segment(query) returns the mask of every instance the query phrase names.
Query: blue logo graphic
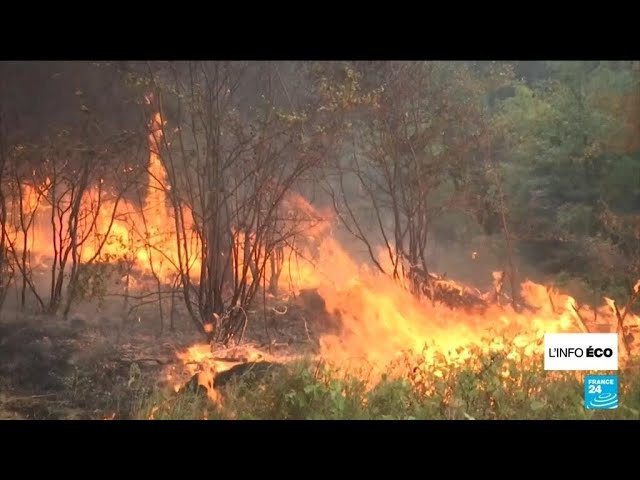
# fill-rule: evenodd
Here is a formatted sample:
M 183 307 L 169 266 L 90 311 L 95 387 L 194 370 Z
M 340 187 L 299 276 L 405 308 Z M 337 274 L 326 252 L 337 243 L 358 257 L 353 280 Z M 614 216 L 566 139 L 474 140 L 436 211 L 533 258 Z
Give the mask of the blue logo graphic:
M 585 409 L 613 409 L 618 408 L 618 375 L 589 375 L 584 377 L 585 393 Z

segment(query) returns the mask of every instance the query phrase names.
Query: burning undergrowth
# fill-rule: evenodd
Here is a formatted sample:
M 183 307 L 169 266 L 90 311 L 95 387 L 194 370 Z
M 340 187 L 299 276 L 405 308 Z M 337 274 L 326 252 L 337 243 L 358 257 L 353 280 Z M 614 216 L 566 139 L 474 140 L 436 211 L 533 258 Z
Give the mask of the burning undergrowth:
M 410 278 L 394 279 L 354 260 L 338 241 L 330 235 L 333 220 L 326 214 L 326 220 L 317 224 L 307 246 L 298 248 L 295 255 L 286 255 L 279 280 L 279 296 L 260 299 L 250 312 L 262 312 L 265 324 L 277 335 L 279 326 L 288 323 L 298 325 L 298 333 L 289 337 L 285 350 L 273 350 L 273 338 L 257 346 L 245 345 L 231 350 L 210 344 L 195 345 L 178 355 L 183 365 L 183 377 L 174 387 L 179 392 L 190 382 L 198 386 L 216 404 L 221 405 L 222 399 L 220 389 L 215 387 L 216 377 L 243 364 L 262 362 L 285 364 L 298 361 L 305 356 L 328 366 L 335 375 L 356 378 L 364 382 L 366 391 L 374 388 L 386 375 L 395 380 L 411 378 L 422 385 L 419 390 L 433 393 L 434 386 L 442 377 L 457 378 L 456 371 L 479 374 L 486 370 L 487 359 L 502 358 L 498 372 L 503 388 L 521 388 L 523 380 L 515 367 L 540 374 L 543 335 L 552 332 L 618 332 L 620 336 L 621 365 L 627 365 L 638 352 L 640 319 L 629 310 L 640 291 L 638 284 L 626 307 L 619 307 L 608 299 L 605 305 L 597 308 L 578 304 L 574 298 L 530 281 L 522 283 L 518 303 L 514 302 L 501 291 L 502 272 L 494 272 L 494 290 L 486 292 L 429 273 L 431 284 L 422 291 L 438 291 L 439 295 L 417 295 L 410 290 Z M 297 195 L 293 200 L 308 211 L 312 207 Z M 294 344 L 306 342 L 312 347 L 303 352 Z M 254 316 L 250 323 L 254 325 L 259 318 Z
M 573 298 L 532 282 L 524 282 L 521 287 L 521 303 L 515 307 L 505 301 L 486 302 L 482 308 L 471 310 L 417 297 L 399 283 L 352 261 L 336 241 L 327 237 L 319 246 L 318 260 L 313 264 L 289 266 L 289 285 L 295 277 L 298 290 L 287 309 L 303 304 L 301 318 L 317 332 L 317 349 L 307 352 L 307 357 L 326 366 L 336 378 L 360 379 L 365 392 L 374 389 L 383 379 L 410 380 L 413 386 L 426 395 L 433 395 L 444 378 L 455 383 L 469 375 L 484 376 L 489 370 L 497 376 L 497 385 L 508 390 L 526 388 L 525 375 L 538 375 L 542 378 L 577 381 L 574 375 L 545 375 L 541 367 L 543 335 L 548 332 L 620 332 L 621 365 L 626 365 L 638 351 L 638 317 L 632 314 L 620 315 L 620 309 L 611 303 L 595 310 L 588 306 L 579 306 Z M 301 355 L 271 354 L 245 348 L 243 354 L 231 361 L 216 354 L 210 345 L 197 345 L 180 354 L 184 367 L 215 403 L 220 404 L 220 390 L 214 387 L 216 376 L 233 367 L 247 362 L 296 363 Z M 450 288 L 462 296 L 466 287 L 448 280 Z M 455 397 L 449 384 L 447 395 Z M 481 299 L 492 297 L 480 294 Z
M 521 303 L 514 308 L 503 295 L 491 295 L 434 275 L 431 282 L 447 294 L 441 298 L 413 294 L 406 281 L 394 279 L 353 260 L 346 249 L 331 236 L 332 216 L 314 211 L 314 216 L 326 219 L 316 223 L 313 234 L 283 252 L 276 296 L 269 291 L 257 296 L 245 310 L 248 325 L 242 343 L 195 343 L 160 363 L 166 385 L 161 398 L 148 397 L 150 389 L 140 393 L 146 399 L 132 415 L 144 418 L 172 418 L 177 404 L 185 417 L 232 418 L 455 418 L 511 418 L 527 406 L 541 418 L 553 418 L 563 402 L 579 405 L 579 381 L 572 375 L 546 375 L 541 366 L 543 333 L 579 331 L 620 332 L 622 362 L 638 351 L 638 317 L 629 312 L 627 307 L 610 303 L 597 309 L 578 305 L 573 298 L 528 281 L 521 286 Z M 97 380 L 112 391 L 107 396 L 121 398 L 118 418 L 126 417 L 132 389 L 138 381 L 131 362 L 104 362 L 82 377 L 62 359 L 65 377 L 77 389 L 93 390 Z M 142 249 L 133 264 L 139 272 L 150 272 L 156 249 Z M 126 285 L 129 292 L 144 291 L 143 276 L 137 276 L 131 268 Z M 169 261 L 159 270 L 151 269 L 151 278 L 166 283 L 172 268 Z M 291 203 L 308 212 L 313 208 L 299 196 L 291 196 Z M 563 393 L 548 390 L 541 379 L 565 385 Z M 80 405 L 106 405 L 103 398 L 75 401 Z M 40 378 L 24 371 L 25 377 Z M 39 371 L 48 370 L 32 362 Z M 570 413 L 580 419 L 581 412 Z
M 583 385 L 580 377 L 571 372 L 544 372 L 541 361 L 535 361 L 523 368 L 521 361 L 496 353 L 484 354 L 481 348 L 471 348 L 468 362 L 451 364 L 443 356 L 427 362 L 424 358 L 405 358 L 406 375 L 383 374 L 373 385 L 359 372 L 340 372 L 325 363 L 309 360 L 294 362 L 278 369 L 268 362 L 245 364 L 244 372 L 225 384 L 216 403 L 210 401 L 204 389 L 185 388 L 177 395 L 164 396 L 154 395 L 140 405 L 134 416 L 143 419 L 337 419 L 341 420 L 382 419 L 581 419 L 599 418 L 640 419 L 640 385 L 636 372 L 624 370 L 621 374 L 621 407 L 613 411 L 590 411 L 583 408 Z M 507 341 L 504 346 L 511 351 L 522 353 L 522 349 Z
M 164 374 L 169 392 L 204 396 L 213 405 L 228 409 L 224 391 L 230 388 L 251 398 L 257 392 L 269 399 L 273 415 L 297 418 L 316 401 L 335 411 L 332 415 L 356 415 L 364 405 L 374 411 L 392 383 L 403 392 L 399 401 L 415 405 L 415 394 L 434 404 L 419 414 L 413 411 L 408 417 L 426 415 L 435 404 L 444 417 L 468 415 L 474 400 L 455 386 L 486 391 L 488 387 L 472 380 L 493 371 L 492 387 L 524 391 L 528 399 L 543 390 L 529 375 L 541 375 L 542 339 L 545 332 L 619 332 L 623 364 L 638 352 L 640 319 L 631 312 L 632 301 L 640 294 L 640 283 L 625 307 L 610 302 L 596 309 L 578 305 L 574 299 L 532 282 L 522 283 L 519 303 L 501 293 L 502 272 L 494 272 L 494 291 L 484 292 L 406 265 L 396 279 L 354 259 L 331 233 L 336 225 L 334 213 L 318 210 L 294 191 L 283 192 L 273 219 L 258 232 L 252 231 L 246 218 L 226 223 L 223 234 L 204 233 L 206 209 L 198 213 L 172 196 L 158 146 L 162 142 L 164 123 L 158 114 L 153 117 L 149 139 L 148 190 L 142 202 L 104 201 L 101 187 L 87 188 L 81 197 L 56 192 L 56 185 L 48 181 L 23 189 L 8 238 L 19 269 L 52 277 L 49 310 L 54 313 L 61 304 L 64 281 L 68 281 L 65 317 L 83 288 L 91 288 L 107 275 L 99 266 L 118 267 L 114 296 L 125 297 L 125 318 L 134 310 L 127 303 L 137 295 L 140 304 L 155 303 L 161 322 L 169 301 L 172 320 L 176 293 L 184 302 L 184 312 L 209 340 L 180 350 Z M 233 378 L 244 379 L 250 374 L 272 379 L 255 390 L 230 385 Z M 494 406 L 501 401 L 495 392 L 477 401 L 483 404 L 481 416 L 500 416 Z M 237 218 L 244 209 L 257 216 L 263 215 L 259 201 L 270 196 L 250 198 L 251 202 L 237 206 Z M 22 292 L 31 291 L 43 306 L 36 275 L 22 285 Z M 113 378 L 131 376 L 133 361 L 113 367 Z M 72 233 L 66 226 L 74 208 L 81 213 Z M 36 223 L 28 231 L 20 230 L 18 219 Z M 391 270 L 381 252 L 377 265 Z M 317 367 L 295 367 L 305 358 Z M 232 416 L 243 416 L 236 405 Z M 558 376 L 558 381 L 570 381 L 570 376 Z M 215 250 L 205 240 L 218 242 Z M 52 237 L 55 255 L 50 255 Z M 83 275 L 93 268 L 93 276 Z

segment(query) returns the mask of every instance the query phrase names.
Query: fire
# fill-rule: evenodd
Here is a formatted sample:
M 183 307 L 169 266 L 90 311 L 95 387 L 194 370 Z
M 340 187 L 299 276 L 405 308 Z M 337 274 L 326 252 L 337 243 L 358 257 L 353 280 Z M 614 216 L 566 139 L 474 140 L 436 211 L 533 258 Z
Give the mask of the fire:
M 183 388 L 186 382 L 195 377 L 198 386 L 203 387 L 207 393 L 207 397 L 216 405 L 221 405 L 222 398 L 219 392 L 214 389 L 213 385 L 217 375 L 241 363 L 263 361 L 292 361 L 295 356 L 273 355 L 262 351 L 250 344 L 246 344 L 223 351 L 214 351 L 210 344 L 196 344 L 177 354 L 178 359 L 182 361 L 185 370 L 174 375 L 171 371 L 167 373 L 166 377 L 169 382 L 173 382 L 173 390 L 177 393 Z
M 151 120 L 148 141 L 149 158 L 147 167 L 148 177 L 147 191 L 142 206 L 125 199 L 118 201 L 106 199 L 102 179 L 100 184 L 86 190 L 80 201 L 80 216 L 78 238 L 83 240 L 80 249 L 80 261 L 86 263 L 96 261 L 114 262 L 119 261 L 130 263 L 135 270 L 155 275 L 163 284 L 169 282 L 176 276 L 180 262 L 175 236 L 173 214 L 168 202 L 169 181 L 159 154 L 159 147 L 162 141 L 163 123 L 159 112 Z M 19 250 L 25 245 L 36 262 L 46 267 L 52 255 L 52 243 L 54 235 L 51 225 L 55 189 L 49 178 L 41 184 L 35 181 L 21 185 L 21 202 L 14 205 L 11 215 L 12 219 L 9 237 Z M 70 206 L 72 201 L 70 192 L 63 193 L 54 213 L 57 232 L 62 232 L 62 239 L 66 238 Z M 197 258 L 182 258 L 191 265 L 191 274 L 195 279 L 199 275 L 200 265 Z M 185 209 L 184 214 L 185 231 L 190 231 L 194 225 L 191 210 Z M 25 219 L 25 223 L 32 222 L 25 240 L 19 218 Z M 198 251 L 197 244 L 194 253 Z
M 494 338 L 494 349 L 504 348 L 503 337 L 493 337 L 493 330 L 501 330 L 506 334 L 518 335 L 518 344 L 533 344 L 547 331 L 562 331 L 571 328 L 571 324 L 564 316 L 558 319 L 535 315 L 531 317 L 516 314 L 508 309 L 491 308 L 481 317 L 470 315 L 461 310 L 454 310 L 424 302 L 419 302 L 408 292 L 400 289 L 387 279 L 375 276 L 352 287 L 348 291 L 329 299 L 328 305 L 343 312 L 342 318 L 345 325 L 345 333 L 339 337 L 326 337 L 322 339 L 322 351 L 325 356 L 344 362 L 354 357 L 360 357 L 379 367 L 383 367 L 408 351 L 421 352 L 426 345 L 432 345 L 431 356 L 437 351 L 448 356 L 450 360 L 463 356 L 458 350 L 474 343 L 484 345 L 487 338 Z
M 422 352 L 430 358 L 441 355 L 451 362 L 464 360 L 470 356 L 469 346 L 478 345 L 485 351 L 504 351 L 509 339 L 517 348 L 525 348 L 525 356 L 541 355 L 542 336 L 547 332 L 580 331 L 617 331 L 617 321 L 610 308 L 602 307 L 596 310 L 578 306 L 575 299 L 530 282 L 523 282 L 521 296 L 530 309 L 516 310 L 510 306 L 491 305 L 482 313 L 471 313 L 415 298 L 402 283 L 355 260 L 331 234 L 334 220 L 327 212 L 317 212 L 302 196 L 290 194 L 283 209 L 291 221 L 304 224 L 306 228 L 282 249 L 278 286 L 284 292 L 315 288 L 326 303 L 327 312 L 340 315 L 342 329 L 340 333 L 320 337 L 320 356 L 331 363 L 347 366 L 353 362 L 363 362 L 379 372 L 408 352 Z M 169 206 L 170 185 L 157 148 L 163 140 L 163 120 L 158 112 L 150 124 L 147 193 L 141 206 L 125 199 L 118 202 L 104 200 L 99 185 L 89 189 L 81 199 L 82 220 L 80 238 L 87 237 L 81 248 L 81 261 L 88 262 L 97 259 L 112 262 L 116 260 L 131 262 L 137 270 L 153 274 L 164 283 L 177 276 L 177 265 L 189 261 L 194 279 L 200 274 L 199 258 L 180 259 L 177 248 L 172 210 Z M 10 237 L 16 246 L 24 245 L 46 265 L 46 255 L 51 255 L 51 207 L 46 200 L 54 187 L 48 179 L 43 185 L 23 184 L 21 208 L 23 216 L 35 220 L 26 240 L 16 220 Z M 215 359 L 209 345 L 195 345 L 179 355 L 189 375 L 198 375 L 198 384 L 205 387 L 211 400 L 218 403 L 219 398 L 212 386 L 216 374 L 233 366 L 231 362 Z M 247 233 L 237 231 L 234 236 L 235 246 L 240 252 L 244 247 Z M 193 227 L 193 213 L 186 208 L 183 214 L 187 232 Z M 389 260 L 382 252 L 379 263 L 389 269 Z M 627 323 L 640 324 L 637 316 L 627 314 Z M 65 216 L 57 220 L 59 228 L 64 228 Z M 265 354 L 254 351 L 247 359 Z M 513 357 L 520 354 L 512 351 L 506 353 Z M 471 256 L 474 261 L 479 255 L 474 251 Z M 267 265 L 267 276 L 274 272 Z M 69 205 L 71 198 L 62 198 Z M 87 233 L 90 226 L 95 233 Z
M 428 361 L 463 362 L 473 358 L 472 346 L 487 354 L 500 353 L 523 364 L 539 361 L 543 356 L 543 339 L 545 332 L 616 331 L 617 321 L 608 307 L 600 307 L 595 311 L 587 306 L 580 306 L 574 298 L 530 281 L 522 283 L 520 295 L 526 308 L 516 310 L 510 305 L 490 304 L 483 312 L 469 312 L 416 298 L 403 283 L 355 261 L 343 246 L 330 235 L 332 220 L 331 215 L 316 215 L 323 220 L 315 225 L 305 244 L 295 251 L 302 255 L 286 255 L 279 283 L 282 290 L 316 289 L 325 302 L 327 311 L 339 315 L 342 326 L 341 333 L 321 336 L 318 356 L 329 363 L 353 372 L 352 366 L 366 366 L 364 372 L 373 381 L 409 353 L 420 354 Z M 217 373 L 231 366 L 213 361 L 210 345 L 193 346 L 179 356 L 193 375 L 207 366 Z M 302 197 L 295 196 L 291 201 L 304 210 L 312 208 Z M 440 280 L 462 295 L 465 289 L 452 281 Z M 381 251 L 379 263 L 386 268 L 390 267 L 388 258 Z M 640 318 L 630 314 L 628 322 L 640 326 Z M 505 382 L 511 374 L 506 370 L 500 373 Z M 443 376 L 443 369 L 436 369 L 434 375 Z M 203 373 L 205 379 L 199 383 L 207 383 L 209 374 Z M 501 277 L 501 272 L 494 272 L 493 278 Z
M 286 265 L 290 273 L 288 280 L 298 288 L 316 288 L 325 301 L 328 312 L 338 312 L 343 326 L 340 335 L 325 335 L 320 340 L 320 355 L 330 362 L 347 367 L 354 362 L 363 362 L 375 370 L 381 371 L 408 352 L 422 352 L 432 360 L 436 354 L 444 355 L 449 362 L 462 361 L 469 357 L 469 346 L 478 345 L 485 351 L 504 351 L 507 339 L 515 350 L 504 352 L 512 358 L 518 357 L 517 349 L 524 349 L 526 357 L 542 359 L 543 334 L 553 332 L 616 331 L 616 318 L 604 306 L 596 311 L 586 306 L 579 307 L 575 299 L 529 281 L 522 283 L 520 292 L 523 302 L 528 308 L 516 310 L 510 305 L 491 305 L 481 313 L 450 308 L 427 300 L 418 300 L 402 283 L 353 260 L 341 245 L 331 237 L 324 237 L 320 245 L 318 259 L 313 265 L 309 261 Z M 388 259 L 382 251 L 379 262 L 385 267 L 390 267 Z M 629 323 L 640 326 L 640 318 L 630 314 Z M 462 294 L 462 289 L 453 282 L 449 283 Z

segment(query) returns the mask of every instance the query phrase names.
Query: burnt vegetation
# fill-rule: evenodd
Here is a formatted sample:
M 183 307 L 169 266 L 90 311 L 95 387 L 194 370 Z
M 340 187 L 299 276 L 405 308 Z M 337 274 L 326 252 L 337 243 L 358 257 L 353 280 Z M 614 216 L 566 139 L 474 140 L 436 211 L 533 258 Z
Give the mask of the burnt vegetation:
M 19 352 L 20 319 L 30 318 L 41 327 L 49 322 L 77 337 L 96 325 L 122 345 L 124 336 L 142 323 L 160 346 L 170 333 L 195 332 L 215 348 L 227 348 L 257 338 L 264 345 L 316 343 L 321 333 L 339 334 L 341 311 L 329 311 L 317 291 L 295 292 L 287 287 L 288 267 L 300 259 L 313 264 L 329 216 L 334 222 L 334 235 L 367 265 L 428 301 L 476 313 L 494 304 L 525 308 L 518 289 L 525 277 L 570 292 L 580 303 L 598 305 L 606 296 L 619 319 L 624 338 L 634 341 L 623 318 L 636 311 L 640 270 L 640 62 L 193 62 L 5 62 L 0 67 L 0 349 L 2 384 L 22 393 L 45 394 L 15 376 L 33 376 L 18 364 L 22 355 L 39 368 L 46 358 L 60 376 L 44 379 L 60 391 L 63 379 L 77 373 L 70 346 L 50 345 L 57 335 L 41 331 Z M 137 385 L 130 361 L 113 360 L 121 353 L 109 352 L 112 376 Z M 509 416 L 509 411 L 494 411 L 490 400 L 465 397 L 461 392 L 459 402 L 478 402 L 474 415 Z M 302 390 L 330 397 L 332 387 L 317 375 L 306 379 Z M 437 415 L 459 417 L 464 408 L 446 410 L 426 403 L 423 410 L 405 416 Z M 283 417 L 306 417 L 301 397 L 282 407 Z M 277 407 L 276 392 L 267 390 L 270 405 L 252 405 L 254 416 L 266 416 Z M 333 413 L 329 417 L 364 415 L 355 403 Z M 381 390 L 368 400 L 373 405 L 392 394 Z M 121 411 L 134 400 L 118 396 Z M 297 334 L 284 332 L 295 321 Z M 283 385 L 294 381 L 281 372 Z M 418 393 L 404 389 L 405 400 Z

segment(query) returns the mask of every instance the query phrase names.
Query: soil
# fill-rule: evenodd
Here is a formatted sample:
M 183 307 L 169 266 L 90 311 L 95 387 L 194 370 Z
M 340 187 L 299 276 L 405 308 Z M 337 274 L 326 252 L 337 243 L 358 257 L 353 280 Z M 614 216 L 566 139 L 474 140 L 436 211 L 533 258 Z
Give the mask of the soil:
M 159 389 L 174 393 L 177 386 L 197 385 L 197 379 L 177 355 L 191 346 L 204 343 L 204 338 L 184 315 L 176 315 L 175 328 L 172 332 L 158 320 L 157 309 L 151 306 L 146 310 L 140 309 L 134 321 L 122 322 L 115 313 L 73 315 L 67 320 L 49 316 L 10 312 L 5 307 L 0 318 L 0 419 L 128 419 L 144 396 Z M 317 353 L 321 335 L 340 330 L 340 316 L 335 312 L 328 312 L 324 301 L 315 290 L 307 290 L 296 297 L 259 299 L 254 308 L 248 309 L 248 326 L 241 345 L 215 346 L 209 352 L 216 365 L 214 388 L 224 388 L 225 383 L 251 370 L 257 378 L 279 368 L 278 364 L 299 356 Z M 589 331 L 610 331 L 610 326 L 602 326 L 585 319 Z M 640 330 L 629 331 L 629 340 L 634 335 L 637 346 Z
M 0 419 L 127 419 L 142 395 L 158 388 L 175 389 L 167 381 L 167 370 L 184 372 L 185 367 L 176 354 L 195 344 L 203 343 L 204 339 L 185 317 L 176 322 L 177 328 L 171 333 L 166 327 L 161 335 L 152 314 L 148 322 L 143 315 L 138 321 L 126 324 L 101 317 L 72 317 L 68 320 L 50 316 L 15 313 L 9 316 L 5 310 L 0 322 Z M 296 354 L 312 353 L 317 350 L 319 337 L 328 327 L 335 328 L 320 298 L 309 292 L 302 302 L 300 298 L 268 299 L 249 313 L 249 324 L 242 345 L 234 349 L 217 346 L 221 356 L 237 357 L 225 367 L 230 370 L 218 382 L 222 382 L 243 373 L 255 358 L 255 352 L 264 352 L 264 359 L 284 358 Z M 250 345 L 254 358 L 242 358 L 241 350 L 246 351 Z M 258 363 L 258 371 L 265 365 Z

